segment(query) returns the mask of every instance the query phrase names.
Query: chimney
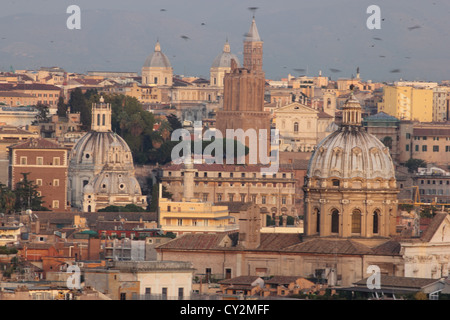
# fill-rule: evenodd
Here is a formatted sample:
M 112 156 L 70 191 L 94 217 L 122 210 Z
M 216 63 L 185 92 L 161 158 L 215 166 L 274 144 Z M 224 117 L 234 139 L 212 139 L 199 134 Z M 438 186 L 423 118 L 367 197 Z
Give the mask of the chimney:
M 245 209 L 240 210 L 239 223 L 239 244 L 243 246 L 246 249 L 255 249 L 260 246 L 261 214 L 258 205 L 251 204 L 253 205 L 245 205 Z

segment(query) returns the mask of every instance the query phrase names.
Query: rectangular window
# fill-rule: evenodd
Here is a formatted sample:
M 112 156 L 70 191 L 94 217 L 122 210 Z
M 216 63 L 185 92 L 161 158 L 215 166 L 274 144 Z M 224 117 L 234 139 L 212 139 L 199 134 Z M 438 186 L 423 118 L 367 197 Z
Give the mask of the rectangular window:
M 59 167 L 60 163 L 60 158 L 58 157 L 53 157 L 53 165 L 58 165 Z
M 59 179 L 54 179 L 53 182 L 53 186 L 58 187 L 59 185 Z
M 38 186 L 42 186 L 42 179 L 36 179 L 36 185 Z
M 217 201 L 220 202 L 222 201 L 222 194 L 217 194 Z
M 59 200 L 53 200 L 52 205 L 52 206 L 54 209 L 58 209 L 59 207 Z
M 27 165 L 27 158 L 26 156 L 22 156 L 21 158 L 20 156 L 20 164 L 23 165 Z
M 163 287 L 162 290 L 162 298 L 163 300 L 167 300 L 168 293 L 168 289 L 167 287 Z
M 37 157 L 36 160 L 36 165 L 43 165 L 43 157 Z
M 407 143 L 406 148 L 406 149 L 404 150 L 409 151 L 409 143 L 408 145 Z
M 178 299 L 181 300 L 183 299 L 184 295 L 184 288 L 180 287 L 179 289 L 178 287 Z
M 261 198 L 261 202 L 262 204 L 266 204 L 266 196 L 262 196 Z
M 415 145 L 415 151 L 418 152 L 419 150 L 419 145 Z
M 120 300 L 126 300 L 126 293 L 120 293 Z
M 439 152 L 439 146 L 438 145 L 434 145 L 433 148 L 433 152 Z
M 422 152 L 427 152 L 427 145 L 423 145 L 422 148 Z

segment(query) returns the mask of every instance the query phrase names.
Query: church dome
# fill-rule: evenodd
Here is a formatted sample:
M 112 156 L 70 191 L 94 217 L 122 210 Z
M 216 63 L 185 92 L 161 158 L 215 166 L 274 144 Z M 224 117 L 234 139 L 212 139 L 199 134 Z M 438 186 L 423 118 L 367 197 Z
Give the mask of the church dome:
M 110 195 L 112 194 L 121 195 L 119 194 L 132 196 L 137 195 L 141 196 L 141 189 L 139 184 L 135 176 L 125 171 L 113 171 L 105 170 L 95 177 L 92 183 L 93 190 L 97 190 L 98 195 Z
M 158 41 L 155 47 L 155 51 L 147 57 L 143 67 L 158 68 L 171 68 L 171 64 L 169 60 L 166 55 L 162 53 L 161 48 L 159 43 Z
M 231 61 L 233 58 L 236 62 L 238 69 L 240 66 L 239 60 L 236 55 L 230 52 L 230 47 L 228 41 L 224 44 L 223 52 L 216 56 L 214 60 L 211 68 L 230 68 L 231 66 Z
M 365 131 L 361 125 L 361 108 L 359 102 L 353 95 L 347 100 L 343 109 L 343 122 L 340 128 L 329 135 L 320 142 L 310 159 L 307 171 L 307 176 L 310 179 L 325 180 L 331 179 L 346 180 L 356 179 L 373 180 L 395 181 L 395 171 L 393 162 L 390 155 L 389 150 L 379 139 Z
M 72 150 L 71 159 L 71 166 L 80 166 L 87 165 L 102 166 L 111 162 L 111 156 L 109 151 L 113 148 L 119 147 L 125 154 L 123 161 L 126 164 L 133 166 L 133 162 L 131 150 L 123 138 L 113 132 L 101 132 L 91 131 L 84 135 L 75 145 Z

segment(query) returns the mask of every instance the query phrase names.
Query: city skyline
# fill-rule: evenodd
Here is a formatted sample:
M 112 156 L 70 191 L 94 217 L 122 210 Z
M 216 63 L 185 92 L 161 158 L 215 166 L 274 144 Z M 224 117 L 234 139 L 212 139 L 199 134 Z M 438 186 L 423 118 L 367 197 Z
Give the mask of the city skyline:
M 230 1 L 225 3 L 196 0 L 188 3 L 177 1 L 153 1 L 149 3 L 139 0 L 128 3 L 97 1 L 93 4 L 87 1 L 76 1 L 81 10 L 81 30 L 69 30 L 65 24 L 70 15 L 66 13 L 66 8 L 73 4 L 67 1 L 43 0 L 25 3 L 9 2 L 2 5 L 3 9 L 0 15 L 0 69 L 5 72 L 11 69 L 37 69 L 41 67 L 58 66 L 70 72 L 85 73 L 90 70 L 139 72 L 146 57 L 153 52 L 156 41 L 160 41 L 162 50 L 171 61 L 175 74 L 208 78 L 210 65 L 222 49 L 227 38 L 233 52 L 242 60 L 243 36 L 249 27 L 253 13 L 264 45 L 263 68 L 268 79 L 277 80 L 292 75 L 316 76 L 320 72 L 333 80 L 356 76 L 356 68 L 360 67 L 362 79 L 376 81 L 414 80 L 433 81 L 448 80 L 447 74 L 450 68 L 446 62 L 448 27 L 445 16 L 450 10 L 450 4 L 440 1 L 429 3 L 398 1 L 391 3 L 384 1 L 373 2 L 348 0 L 337 3 L 326 0 L 316 3 L 306 3 L 288 0 L 276 3 L 268 1 Z M 372 4 L 381 8 L 381 29 L 370 30 L 365 23 L 369 17 L 367 9 Z M 253 12 L 249 7 L 258 7 Z

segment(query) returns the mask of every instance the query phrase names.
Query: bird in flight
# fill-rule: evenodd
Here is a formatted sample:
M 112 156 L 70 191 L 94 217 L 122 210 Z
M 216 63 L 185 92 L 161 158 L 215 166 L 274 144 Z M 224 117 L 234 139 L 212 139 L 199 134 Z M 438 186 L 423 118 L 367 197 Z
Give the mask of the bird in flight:
M 393 73 L 398 73 L 402 70 L 398 69 L 394 69 L 389 72 Z
M 411 31 L 415 29 L 421 28 L 421 26 L 419 25 L 414 25 L 416 26 L 408 27 L 409 32 L 410 31 Z
M 180 37 L 185 40 L 189 40 L 190 38 L 188 36 L 182 35 Z
M 166 11 L 168 10 L 165 9 L 160 9 L 161 12 Z
M 329 70 L 334 73 L 342 72 L 341 71 L 341 70 L 333 68 L 330 68 Z

